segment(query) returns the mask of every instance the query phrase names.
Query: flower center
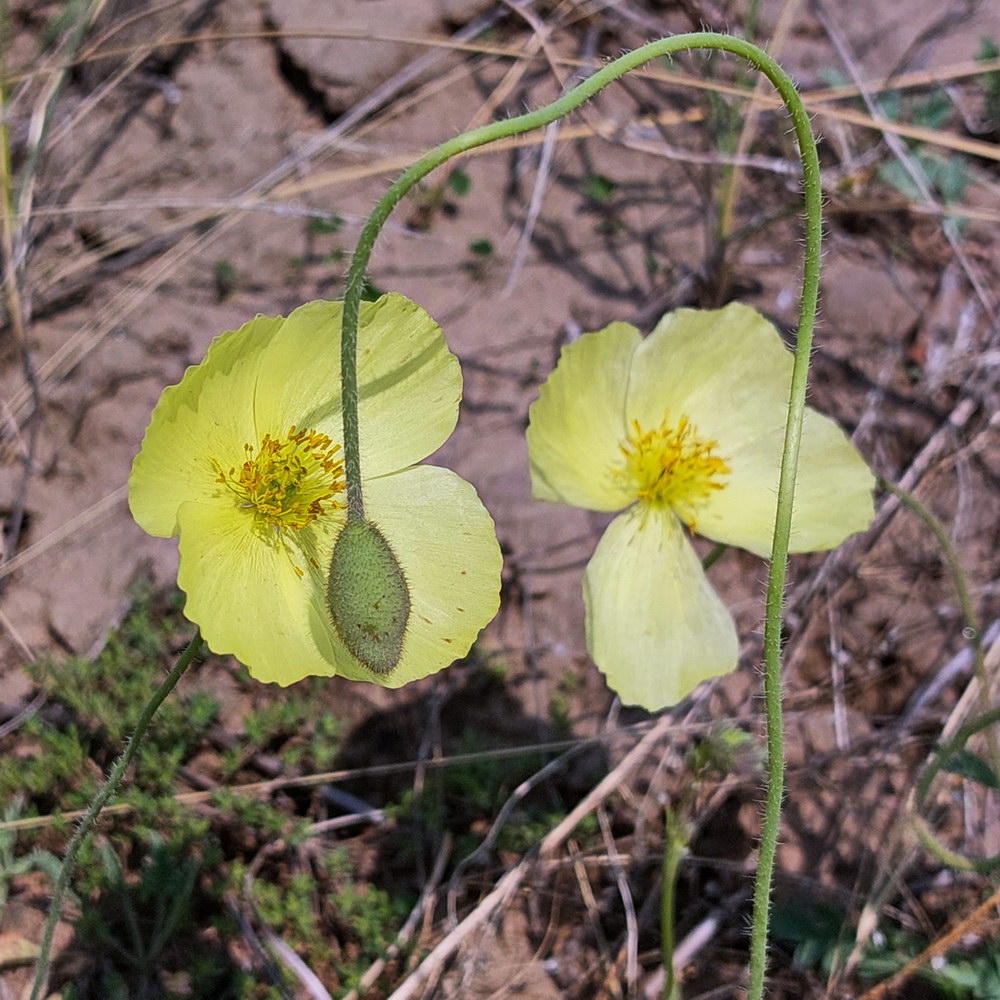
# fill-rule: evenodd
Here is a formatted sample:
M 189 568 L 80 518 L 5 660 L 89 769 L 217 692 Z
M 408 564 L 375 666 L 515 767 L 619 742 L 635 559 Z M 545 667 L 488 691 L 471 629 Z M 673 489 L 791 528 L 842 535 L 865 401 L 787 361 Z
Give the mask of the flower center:
M 641 501 L 669 506 L 689 528 L 694 529 L 696 512 L 714 491 L 725 487 L 723 479 L 731 470 L 728 464 L 713 452 L 718 442 L 701 438 L 686 417 L 682 416 L 674 423 L 667 416 L 654 430 L 646 430 L 635 420 L 621 451 L 624 457 L 624 467 L 615 470 L 617 474 L 626 476 L 635 487 L 637 498 Z
M 253 512 L 255 524 L 272 526 L 277 530 L 303 528 L 321 516 L 345 506 L 337 497 L 344 492 L 343 461 L 335 456 L 341 448 L 326 435 L 313 430 L 298 430 L 293 426 L 283 438 L 273 438 L 267 433 L 257 446 L 244 444 L 246 458 L 242 465 L 225 470 L 217 460 L 211 460 L 219 481 L 235 495 L 240 507 Z

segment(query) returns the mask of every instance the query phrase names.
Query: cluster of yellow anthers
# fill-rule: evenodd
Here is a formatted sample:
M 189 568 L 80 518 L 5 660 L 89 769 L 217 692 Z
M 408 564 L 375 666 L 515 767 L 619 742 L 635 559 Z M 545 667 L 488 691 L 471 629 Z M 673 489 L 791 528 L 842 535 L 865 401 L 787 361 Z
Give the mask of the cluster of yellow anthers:
M 723 478 L 731 471 L 729 465 L 714 453 L 718 443 L 713 440 L 701 440 L 685 415 L 673 423 L 666 414 L 658 428 L 645 432 L 637 420 L 633 421 L 621 450 L 625 460 L 624 465 L 612 471 L 637 484 L 637 499 L 671 506 L 691 531 L 696 530 L 696 512 L 712 491 L 724 488 Z
M 282 439 L 266 434 L 257 449 L 250 443 L 243 444 L 247 459 L 238 468 L 231 466 L 226 472 L 215 457 L 210 459 L 219 483 L 231 490 L 243 508 L 253 511 L 258 522 L 278 530 L 303 528 L 318 518 L 344 508 L 344 502 L 338 499 L 345 487 L 343 461 L 335 457 L 342 448 L 327 435 L 314 430 L 299 430 L 293 425 Z
M 215 340 L 206 357 L 160 398 L 130 480 L 130 505 L 136 519 L 149 533 L 180 538 L 179 584 L 187 596 L 185 610 L 215 652 L 236 654 L 258 679 L 287 684 L 311 674 L 338 674 L 395 687 L 430 674 L 463 655 L 498 608 L 500 556 L 492 521 L 471 486 L 448 470 L 417 464 L 446 440 L 456 423 L 462 375 L 437 326 L 417 305 L 392 293 L 362 308 L 358 359 L 363 492 L 370 525 L 349 548 L 336 545 L 345 532 L 339 356 L 340 302 L 311 302 L 284 318 L 261 317 Z M 623 701 L 653 709 L 679 701 L 702 680 L 729 671 L 738 663 L 738 643 L 732 619 L 706 578 L 686 531 L 768 555 L 793 358 L 775 329 L 754 310 L 735 304 L 718 311 L 679 310 L 664 317 L 649 337 L 621 322 L 568 345 L 529 413 L 528 444 L 535 497 L 618 514 L 601 539 L 583 577 L 588 649 Z M 809 409 L 803 424 L 791 551 L 829 549 L 871 522 L 873 477 L 854 447 L 832 422 Z M 351 579 L 376 611 L 390 590 L 396 596 L 391 650 L 371 647 L 369 621 L 337 588 Z M 390 588 L 357 573 L 342 560 L 383 561 L 396 577 Z M 347 607 L 361 638 L 353 642 L 334 612 Z

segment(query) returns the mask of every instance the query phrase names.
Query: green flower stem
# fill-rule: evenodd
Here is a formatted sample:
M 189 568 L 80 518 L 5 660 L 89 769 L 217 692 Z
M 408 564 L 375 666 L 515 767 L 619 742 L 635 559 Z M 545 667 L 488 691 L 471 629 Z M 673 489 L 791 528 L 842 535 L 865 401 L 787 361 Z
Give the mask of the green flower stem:
M 40 948 L 30 1000 L 41 1000 L 47 981 L 53 937 L 61 913 L 62 905 L 80 850 L 88 839 L 103 807 L 115 794 L 140 746 L 152 718 L 162 703 L 200 652 L 202 645 L 201 632 L 197 632 L 140 714 L 133 735 L 109 772 L 106 782 L 97 793 L 79 823 L 68 845 L 54 889 Z
M 989 687 L 989 679 L 986 675 L 981 631 L 967 576 L 962 567 L 956 551 L 942 523 L 927 507 L 912 494 L 893 483 L 879 478 L 879 486 L 897 498 L 901 504 L 917 516 L 932 533 L 940 548 L 958 593 L 959 603 L 968 631 L 967 638 L 972 651 L 974 670 L 981 684 L 984 697 Z
M 687 852 L 691 833 L 680 812 L 686 805 L 672 808 L 668 805 L 665 811 L 665 825 L 661 882 L 661 912 L 660 916 L 661 944 L 661 956 L 664 972 L 664 982 L 661 1000 L 679 1000 L 680 994 L 674 966 L 674 954 L 676 946 L 676 890 L 680 864 Z
M 938 748 L 936 755 L 920 776 L 915 791 L 914 801 L 916 811 L 923 807 L 934 780 L 940 771 L 945 768 L 976 734 L 1000 722 L 1000 707 L 995 707 L 986 711 L 959 729 L 948 743 Z M 978 872 L 984 874 L 995 871 L 1000 865 L 1000 853 L 987 857 L 970 857 L 952 851 L 939 841 L 923 818 L 917 814 L 914 819 L 916 833 L 923 846 L 945 864 L 958 870 Z
M 917 783 L 914 799 L 915 809 L 919 812 L 923 807 L 934 779 L 966 745 L 970 738 L 983 730 L 990 729 L 1000 720 L 1000 708 L 990 708 L 988 696 L 990 681 L 986 670 L 981 628 L 967 577 L 954 546 L 943 524 L 925 505 L 912 494 L 891 482 L 880 478 L 878 485 L 899 500 L 901 504 L 917 516 L 935 537 L 955 585 L 973 659 L 974 672 L 979 681 L 983 713 L 959 729 L 948 743 L 939 747 L 935 756 L 922 773 Z M 916 834 L 925 849 L 943 863 L 958 870 L 988 873 L 1000 868 L 1000 854 L 982 858 L 969 857 L 950 850 L 933 833 L 924 818 L 916 814 L 913 820 Z M 1000 777 L 1000 749 L 994 732 L 987 736 L 994 774 Z
M 760 48 L 739 38 L 710 32 L 695 32 L 654 41 L 612 61 L 551 104 L 511 119 L 489 124 L 441 143 L 404 171 L 382 197 L 362 229 L 346 280 L 341 347 L 345 469 L 349 518 L 365 518 L 361 481 L 356 360 L 359 310 L 368 264 L 377 236 L 393 209 L 414 185 L 448 159 L 491 142 L 544 127 L 579 107 L 610 83 L 651 60 L 694 49 L 720 50 L 734 54 L 765 74 L 778 91 L 790 115 L 802 162 L 806 216 L 804 267 L 799 322 L 781 466 L 772 553 L 769 570 L 764 641 L 764 683 L 767 737 L 767 788 L 755 892 L 750 954 L 749 1000 L 760 1000 L 763 995 L 772 879 L 780 822 L 784 782 L 784 746 L 780 670 L 781 659 L 780 636 L 793 498 L 819 286 L 822 226 L 822 196 L 818 155 L 807 111 L 790 76 Z

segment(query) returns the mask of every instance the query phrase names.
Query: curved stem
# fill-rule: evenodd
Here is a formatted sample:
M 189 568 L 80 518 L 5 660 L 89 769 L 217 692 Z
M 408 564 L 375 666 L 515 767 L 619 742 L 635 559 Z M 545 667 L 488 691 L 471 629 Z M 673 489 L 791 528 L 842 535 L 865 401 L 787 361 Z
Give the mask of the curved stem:
M 963 748 L 971 735 L 993 725 L 990 721 L 980 725 L 983 719 L 989 720 L 994 717 L 989 700 L 990 679 L 986 669 L 981 627 L 967 576 L 954 546 L 943 523 L 914 495 L 888 480 L 880 479 L 879 485 L 899 500 L 901 504 L 917 516 L 935 537 L 955 585 L 965 626 L 965 634 L 972 652 L 974 673 L 979 683 L 979 699 L 983 714 L 978 719 L 962 728 L 948 744 L 940 748 L 933 763 L 926 768 L 917 786 L 916 809 L 920 810 L 930 789 L 931 782 L 946 761 Z M 950 851 L 934 836 L 919 815 L 915 820 L 918 837 L 927 849 L 946 864 L 964 870 L 991 871 L 1000 865 L 1000 854 L 985 859 L 971 859 Z M 987 733 L 987 743 L 994 774 L 1000 776 L 1000 744 L 994 732 Z
M 968 631 L 966 636 L 973 654 L 974 671 L 982 686 L 981 691 L 984 697 L 988 691 L 989 679 L 986 674 L 982 641 L 982 632 L 966 574 L 945 528 L 939 519 L 914 495 L 888 480 L 879 478 L 879 486 L 897 498 L 901 504 L 917 516 L 931 532 L 939 545 L 957 591 L 960 606 Z
M 411 166 L 387 189 L 362 229 L 346 280 L 341 347 L 345 469 L 349 518 L 364 518 L 360 460 L 356 353 L 360 303 L 369 259 L 376 239 L 389 215 L 408 191 L 426 175 L 452 157 L 495 140 L 538 129 L 571 112 L 616 79 L 654 59 L 693 49 L 719 50 L 735 54 L 763 73 L 777 89 L 790 115 L 802 162 L 806 216 L 804 268 L 798 330 L 783 450 L 767 593 L 764 641 L 764 684 L 767 737 L 767 787 L 754 900 L 748 998 L 758 1000 L 763 996 L 772 878 L 779 830 L 784 784 L 784 743 L 780 680 L 781 622 L 795 480 L 818 295 L 822 229 L 822 196 L 818 155 L 807 112 L 789 75 L 760 48 L 739 38 L 710 32 L 696 32 L 653 41 L 614 60 L 557 100 L 533 112 L 478 128 L 438 145 Z
M 79 851 L 87 840 L 103 807 L 116 792 L 130 764 L 138 750 L 153 715 L 201 650 L 202 640 L 198 631 L 140 714 L 133 735 L 109 772 L 106 782 L 98 791 L 78 825 L 68 845 L 54 889 L 37 961 L 35 975 L 29 1000 L 40 1000 L 47 982 L 51 950 L 55 930 L 61 913 L 62 903 L 69 885 Z
M 1000 853 L 985 857 L 970 857 L 951 850 L 943 844 L 931 830 L 926 821 L 919 814 L 925 803 L 933 782 L 941 770 L 949 765 L 957 753 L 964 749 L 971 738 L 984 730 L 994 727 L 1000 720 L 1000 707 L 993 707 L 960 728 L 946 744 L 939 746 L 933 760 L 928 764 L 919 778 L 915 789 L 914 804 L 915 815 L 913 819 L 915 831 L 924 848 L 945 864 L 958 870 L 975 871 L 984 874 L 1000 869 Z

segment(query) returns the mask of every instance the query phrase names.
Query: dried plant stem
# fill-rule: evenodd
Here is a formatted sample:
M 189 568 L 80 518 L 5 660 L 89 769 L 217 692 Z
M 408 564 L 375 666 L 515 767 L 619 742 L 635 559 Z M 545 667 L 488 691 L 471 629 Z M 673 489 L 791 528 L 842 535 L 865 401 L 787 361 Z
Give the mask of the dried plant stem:
M 956 588 L 962 613 L 968 632 L 967 636 L 973 656 L 974 670 L 982 686 L 982 693 L 985 699 L 988 689 L 988 678 L 985 671 L 982 633 L 966 573 L 962 567 L 956 551 L 941 521 L 913 494 L 888 480 L 879 479 L 880 487 L 898 499 L 900 503 L 918 517 L 935 537 Z
M 349 517 L 364 518 L 358 419 L 357 346 L 359 312 L 369 262 L 377 237 L 392 211 L 413 186 L 448 159 L 494 141 L 540 129 L 570 113 L 615 80 L 657 58 L 695 49 L 725 51 L 740 57 L 771 80 L 790 114 L 802 162 L 806 212 L 804 269 L 798 331 L 783 450 L 766 602 L 764 683 L 767 737 L 767 787 L 756 884 L 750 960 L 749 999 L 758 1000 L 763 996 L 772 877 L 781 815 L 784 780 L 784 747 L 780 669 L 780 633 L 795 480 L 818 295 L 822 224 L 820 171 L 817 150 L 807 111 L 790 77 L 763 50 L 741 39 L 711 32 L 697 32 L 656 40 L 616 59 L 552 103 L 521 116 L 485 125 L 438 145 L 405 170 L 381 198 L 361 232 L 346 280 L 341 347 L 344 452 Z

